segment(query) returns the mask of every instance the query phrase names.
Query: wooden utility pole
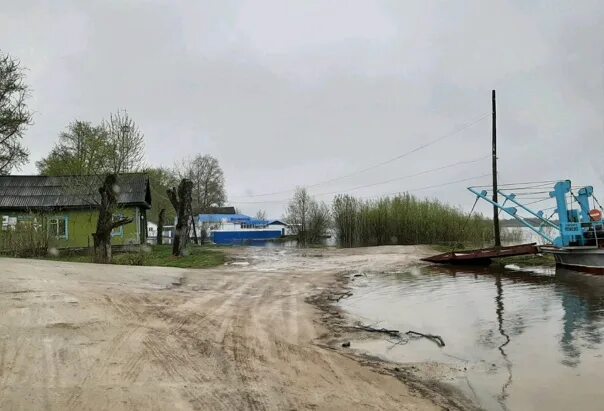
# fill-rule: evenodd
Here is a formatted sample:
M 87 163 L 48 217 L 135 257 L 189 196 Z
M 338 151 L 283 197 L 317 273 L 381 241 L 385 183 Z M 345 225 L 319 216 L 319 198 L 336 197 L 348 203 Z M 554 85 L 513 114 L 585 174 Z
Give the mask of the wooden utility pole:
M 497 203 L 498 202 L 497 169 L 497 144 L 496 121 L 496 91 L 492 89 L 492 165 L 493 193 L 492 200 Z M 494 234 L 495 238 L 495 246 L 500 248 L 501 244 L 498 207 L 494 206 L 493 209 Z

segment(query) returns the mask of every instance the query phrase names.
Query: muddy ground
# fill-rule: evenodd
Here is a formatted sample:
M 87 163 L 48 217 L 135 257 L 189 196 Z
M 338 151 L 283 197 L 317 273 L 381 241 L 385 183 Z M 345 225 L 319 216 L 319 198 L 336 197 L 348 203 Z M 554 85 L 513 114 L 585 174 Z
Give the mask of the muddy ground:
M 380 247 L 368 249 L 334 250 L 238 249 L 230 252 L 231 264 L 218 269 L 192 270 L 143 267 L 110 266 L 17 259 L 0 259 L 0 409 L 195 409 L 199 410 L 222 409 L 282 410 L 293 409 L 398 409 L 419 410 L 472 408 L 463 398 L 414 366 L 387 363 L 360 355 L 351 348 L 340 347 L 355 332 L 346 327 L 353 321 L 332 304 L 346 292 L 347 283 L 358 272 L 400 270 L 428 251 L 419 247 Z

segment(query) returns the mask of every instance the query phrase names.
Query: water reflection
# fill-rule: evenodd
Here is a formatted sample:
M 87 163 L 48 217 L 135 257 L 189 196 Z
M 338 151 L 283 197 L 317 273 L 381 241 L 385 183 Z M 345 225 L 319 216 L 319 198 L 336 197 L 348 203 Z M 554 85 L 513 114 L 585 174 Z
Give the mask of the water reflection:
M 467 374 L 459 377 L 460 383 L 466 384 L 475 393 L 481 406 L 488 409 L 597 409 L 600 401 L 604 399 L 599 382 L 604 376 L 604 348 L 602 342 L 604 323 L 604 278 L 563 269 L 555 270 L 541 269 L 526 271 L 501 268 L 433 267 L 420 267 L 404 272 L 370 276 L 358 284 L 354 297 L 341 303 L 347 310 L 366 320 L 402 330 L 417 329 L 442 335 L 448 343 L 442 350 L 417 342 L 381 350 L 379 343 L 360 342 L 359 347 L 400 362 L 433 361 L 448 363 L 457 359 L 469 364 Z
M 594 348 L 602 344 L 602 330 L 601 323 L 604 316 L 604 283 L 603 278 L 585 274 L 579 275 L 575 272 L 565 269 L 558 269 L 557 277 L 570 292 L 562 293 L 562 304 L 565 310 L 564 319 L 564 329 L 560 343 L 566 357 L 563 363 L 574 368 L 579 364 L 581 355 L 581 341 L 585 341 L 588 348 Z
M 503 300 L 503 290 L 501 278 L 501 275 L 497 275 L 495 285 L 496 283 L 497 293 L 495 299 L 499 333 L 505 340 L 498 348 L 506 364 L 506 368 L 508 373 L 508 379 L 501 389 L 501 393 L 498 399 L 503 409 L 508 409 L 504 402 L 508 396 L 507 390 L 512 382 L 512 364 L 507 355 L 504 349 L 505 346 L 509 344 L 511 340 L 509 335 L 504 331 L 503 322 L 504 307 Z

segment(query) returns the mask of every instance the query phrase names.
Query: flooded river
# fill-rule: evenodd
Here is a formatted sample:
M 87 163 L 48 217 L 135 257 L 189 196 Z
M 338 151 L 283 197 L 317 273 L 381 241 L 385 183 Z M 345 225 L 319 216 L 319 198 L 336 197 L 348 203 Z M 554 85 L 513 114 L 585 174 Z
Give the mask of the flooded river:
M 539 269 L 530 272 L 506 267 L 499 270 L 432 267 L 420 266 L 401 272 L 374 274 L 353 278 L 354 295 L 340 302 L 341 307 L 365 324 L 404 331 L 413 330 L 442 336 L 447 346 L 441 348 L 429 339 L 411 339 L 398 344 L 394 341 L 376 340 L 352 341 L 354 348 L 394 361 L 406 363 L 445 363 L 446 367 L 434 367 L 434 376 L 449 382 L 462 390 L 482 407 L 491 410 L 600 410 L 604 401 L 604 278 L 565 270 Z

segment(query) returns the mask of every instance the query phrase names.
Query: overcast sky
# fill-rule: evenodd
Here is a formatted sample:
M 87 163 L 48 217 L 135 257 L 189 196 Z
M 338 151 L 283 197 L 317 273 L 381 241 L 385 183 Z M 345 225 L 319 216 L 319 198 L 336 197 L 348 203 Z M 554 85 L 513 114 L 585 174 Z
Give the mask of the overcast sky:
M 464 187 L 476 183 L 489 183 L 489 176 L 442 186 L 444 184 L 490 173 L 490 117 L 491 89 L 497 89 L 500 181 L 504 183 L 569 178 L 579 184 L 593 184 L 604 199 L 604 9 L 601 0 L 561 1 L 344 1 L 279 0 L 217 1 L 66 1 L 0 0 L 0 47 L 27 66 L 35 124 L 27 130 L 25 141 L 31 152 L 31 162 L 20 173 L 36 173 L 35 162 L 48 153 L 60 132 L 74 119 L 98 122 L 116 109 L 126 108 L 145 133 L 148 164 L 170 166 L 180 158 L 198 153 L 215 155 L 224 168 L 229 202 L 249 214 L 265 208 L 272 217 L 281 217 L 290 189 L 348 175 L 407 152 L 446 135 L 442 140 L 386 165 L 311 188 L 319 199 L 330 200 L 331 193 L 409 175 L 463 161 L 482 160 L 350 192 L 364 197 L 434 186 L 414 194 L 438 198 L 469 210 L 474 200 Z M 470 123 L 476 123 L 455 134 L 450 134 Z

